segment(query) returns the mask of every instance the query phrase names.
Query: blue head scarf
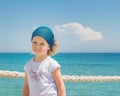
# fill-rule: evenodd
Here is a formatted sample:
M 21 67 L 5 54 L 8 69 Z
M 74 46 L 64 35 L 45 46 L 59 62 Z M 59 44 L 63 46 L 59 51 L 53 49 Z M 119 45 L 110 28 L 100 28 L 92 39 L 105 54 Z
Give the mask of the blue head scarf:
M 54 35 L 51 29 L 45 26 L 41 26 L 39 27 L 35 30 L 33 31 L 31 39 L 32 41 L 33 37 L 38 36 L 42 37 L 46 40 L 50 47 L 52 49 L 54 42 Z

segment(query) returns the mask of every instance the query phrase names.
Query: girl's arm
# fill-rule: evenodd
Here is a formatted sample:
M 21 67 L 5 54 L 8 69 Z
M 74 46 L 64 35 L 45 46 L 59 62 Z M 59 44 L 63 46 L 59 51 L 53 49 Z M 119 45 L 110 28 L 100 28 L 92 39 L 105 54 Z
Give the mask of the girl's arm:
M 29 96 L 29 88 L 28 84 L 27 73 L 25 73 L 24 86 L 23 87 L 22 96 Z
M 66 91 L 63 79 L 61 73 L 60 68 L 57 68 L 54 72 L 53 70 L 52 76 L 53 74 L 53 80 L 54 78 L 58 91 L 58 96 L 66 96 Z

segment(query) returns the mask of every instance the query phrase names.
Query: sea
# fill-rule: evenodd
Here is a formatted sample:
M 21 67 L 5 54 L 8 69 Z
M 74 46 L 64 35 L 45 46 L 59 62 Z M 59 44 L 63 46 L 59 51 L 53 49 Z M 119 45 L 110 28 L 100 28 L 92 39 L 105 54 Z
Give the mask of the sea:
M 66 75 L 89 76 L 120 76 L 120 53 L 59 53 L 52 57 L 57 60 L 61 66 L 61 69 L 62 75 Z M 65 81 L 65 84 L 67 96 L 120 96 L 120 82 L 77 82 Z M 24 66 L 26 62 L 34 56 L 33 54 L 29 53 L 0 53 L 0 70 L 4 70 L 15 71 L 24 72 Z M 0 96 L 22 96 L 22 91 L 24 80 L 23 78 L 14 78 L 0 77 Z

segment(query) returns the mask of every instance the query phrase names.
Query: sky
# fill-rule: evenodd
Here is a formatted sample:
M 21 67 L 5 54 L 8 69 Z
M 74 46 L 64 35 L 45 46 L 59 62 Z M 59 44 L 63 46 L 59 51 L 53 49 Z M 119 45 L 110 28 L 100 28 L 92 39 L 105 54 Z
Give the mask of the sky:
M 55 35 L 55 37 L 58 42 L 59 49 L 58 52 L 120 52 L 120 42 L 119 44 L 120 38 L 120 0 L 0 0 L 0 52 L 31 52 L 31 35 L 34 30 L 39 26 L 46 26 L 50 27 L 53 31 Z

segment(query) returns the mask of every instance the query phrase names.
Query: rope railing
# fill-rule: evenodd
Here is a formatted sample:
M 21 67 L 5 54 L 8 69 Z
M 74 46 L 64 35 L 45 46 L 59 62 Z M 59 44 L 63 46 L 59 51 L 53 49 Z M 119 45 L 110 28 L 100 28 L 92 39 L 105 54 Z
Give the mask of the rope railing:
M 76 75 L 71 76 L 67 75 L 63 75 L 63 79 L 64 81 L 79 82 L 120 82 L 120 76 L 74 76 Z M 0 77 L 4 77 L 15 78 L 24 78 L 24 72 L 10 71 L 0 70 Z

